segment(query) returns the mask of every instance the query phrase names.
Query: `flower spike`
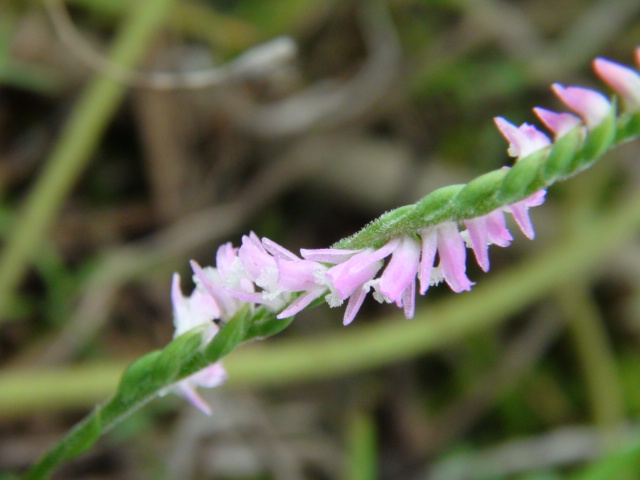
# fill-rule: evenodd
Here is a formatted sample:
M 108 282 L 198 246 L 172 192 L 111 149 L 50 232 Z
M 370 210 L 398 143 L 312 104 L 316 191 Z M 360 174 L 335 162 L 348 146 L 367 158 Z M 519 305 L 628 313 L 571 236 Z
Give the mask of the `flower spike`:
M 438 189 L 412 205 L 403 206 L 386 213 L 355 234 L 338 242 L 333 248 L 301 251 L 302 258 L 269 240 L 250 233 L 238 249 L 228 243 L 218 248 L 215 267 L 203 267 L 192 261 L 195 287 L 190 296 L 183 295 L 178 274 L 173 275 L 171 294 L 176 338 L 166 348 L 145 354 L 124 371 L 114 397 L 95 409 L 35 463 L 24 478 L 47 478 L 60 465 L 86 451 L 105 432 L 157 395 L 176 392 L 208 416 L 212 409 L 198 393 L 198 387 L 212 388 L 226 381 L 226 373 L 219 360 L 243 342 L 276 334 L 291 323 L 288 318 L 323 296 L 330 306 L 337 306 L 348 300 L 343 320 L 345 326 L 353 321 L 369 291 L 373 289 L 373 297 L 380 302 L 392 302 L 403 308 L 406 319 L 414 316 L 416 281 L 420 281 L 420 294 L 443 280 L 456 292 L 469 291 L 474 284 L 466 275 L 466 246 L 472 249 L 482 270 L 489 270 L 488 245 L 506 247 L 513 239 L 505 225 L 505 214 L 510 213 L 526 237 L 533 238 L 535 233 L 529 214 L 529 209 L 545 202 L 546 187 L 572 176 L 589 167 L 613 147 L 640 137 L 640 86 L 635 72 L 608 61 L 597 59 L 595 65 L 597 73 L 623 98 L 627 111 L 620 115 L 604 96 L 593 90 L 556 84 L 552 87 L 562 101 L 580 116 L 581 121 L 572 115 L 536 109 L 536 113 L 554 134 L 554 143 L 530 125 L 515 127 L 502 118 L 495 122 L 509 142 L 509 153 L 517 158 L 511 170 L 499 169 L 480 176 L 465 185 L 452 185 Z M 598 231 L 621 224 L 620 218 L 599 225 Z M 636 62 L 640 68 L 640 46 L 635 52 Z M 617 230 L 629 234 L 632 228 Z
M 369 291 L 379 303 L 393 303 L 402 308 L 406 318 L 414 317 L 417 282 L 420 294 L 425 294 L 430 287 L 444 281 L 455 293 L 469 291 L 475 283 L 468 278 L 466 271 L 467 247 L 472 250 L 477 263 L 484 272 L 490 269 L 489 246 L 507 247 L 514 240 L 506 225 L 506 214 L 510 214 L 526 238 L 534 239 L 535 233 L 529 210 L 544 203 L 547 186 L 578 171 L 595 158 L 584 155 L 582 147 L 589 141 L 592 152 L 602 134 L 591 139 L 594 129 L 613 113 L 613 106 L 602 93 L 581 87 L 565 87 L 557 83 L 551 87 L 561 101 L 577 114 L 551 111 L 537 106 L 533 111 L 553 134 L 554 140 L 528 122 L 517 126 L 498 116 L 493 121 L 508 143 L 508 153 L 517 160 L 509 173 L 498 170 L 482 176 L 467 185 L 446 187 L 430 194 L 415 205 L 402 207 L 384 215 L 355 235 L 339 242 L 334 248 L 300 249 L 300 256 L 268 239 L 259 237 L 252 232 L 242 238 L 239 249 L 228 243 L 218 248 L 215 267 L 203 267 L 192 261 L 196 287 L 188 298 L 181 293 L 178 274 L 174 275 L 171 292 L 177 336 L 193 328 L 202 328 L 203 343 L 209 343 L 218 331 L 218 323 L 224 324 L 248 303 L 250 313 L 266 308 L 276 320 L 289 318 L 322 297 L 332 308 L 347 302 L 343 318 L 344 326 L 353 322 Z M 627 113 L 640 111 L 640 73 L 608 60 L 595 59 L 595 72 L 624 99 Z M 226 378 L 222 364 L 216 363 L 174 384 L 171 388 L 208 415 L 211 411 L 196 391 L 196 387 L 211 387 L 221 384 Z M 568 133 L 577 128 L 580 134 L 565 139 Z M 640 65 L 640 47 L 634 52 Z M 632 131 L 625 138 L 640 134 Z

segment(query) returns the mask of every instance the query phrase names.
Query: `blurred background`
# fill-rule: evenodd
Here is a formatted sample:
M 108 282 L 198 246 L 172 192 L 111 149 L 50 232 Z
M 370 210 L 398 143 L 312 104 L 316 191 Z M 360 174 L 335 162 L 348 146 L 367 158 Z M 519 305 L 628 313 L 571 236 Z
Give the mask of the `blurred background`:
M 270 0 L 3 0 L 0 5 L 0 356 L 0 480 L 22 471 L 116 387 L 118 376 L 130 361 L 169 342 L 173 333 L 169 288 L 172 271 L 182 273 L 184 291 L 191 291 L 188 259 L 213 264 L 217 246 L 254 230 L 292 250 L 327 247 L 391 208 L 414 202 L 438 187 L 463 182 L 511 162 L 491 119 L 500 114 L 515 123 L 534 122 L 531 107 L 561 108 L 548 89 L 551 82 L 601 88 L 589 67 L 597 55 L 630 65 L 640 33 L 640 3 L 635 0 L 370 0 L 354 1 Z M 215 412 L 209 419 L 177 397 L 166 396 L 142 409 L 54 477 L 62 479 L 214 479 L 221 480 L 386 479 L 403 480 L 640 478 L 640 292 L 639 211 L 630 207 L 639 184 L 638 142 L 617 148 L 587 173 L 551 188 L 546 205 L 531 211 L 538 238 L 531 243 L 511 224 L 515 240 L 510 249 L 491 248 L 491 272 L 485 275 L 470 259 L 467 274 L 478 286 L 459 296 L 440 286 L 419 299 L 416 319 L 405 322 L 396 308 L 368 299 L 353 326 L 342 327 L 343 308 L 320 307 L 300 313 L 291 327 L 274 339 L 238 348 L 227 360 L 229 385 L 203 394 Z

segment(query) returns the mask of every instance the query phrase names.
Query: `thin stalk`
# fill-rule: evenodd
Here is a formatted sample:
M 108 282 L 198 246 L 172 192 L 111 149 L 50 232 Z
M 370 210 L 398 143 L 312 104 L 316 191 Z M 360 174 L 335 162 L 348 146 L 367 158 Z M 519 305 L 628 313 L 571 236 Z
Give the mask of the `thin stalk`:
M 32 259 L 70 191 L 85 168 L 109 121 L 121 102 L 127 87 L 104 76 L 96 76 L 82 93 L 41 174 L 32 188 L 23 206 L 13 233 L 8 239 L 0 261 L 0 322 L 6 318 L 8 303 L 23 278 Z M 138 62 L 155 33 L 163 24 L 175 0 L 147 0 L 132 2 L 130 12 L 114 42 L 109 58 L 112 62 L 125 68 L 133 66 Z
M 557 296 L 568 321 L 569 328 L 587 389 L 589 401 L 595 423 L 602 432 L 606 439 L 614 440 L 616 430 L 622 427 L 625 417 L 623 393 L 614 352 L 603 324 L 603 320 L 588 291 L 587 284 L 582 281 L 566 283 L 563 288 L 559 290 Z
M 167 19 L 167 27 L 176 31 L 181 35 L 201 41 L 226 55 L 232 52 L 239 52 L 255 44 L 265 40 L 265 35 L 257 25 L 251 24 L 236 15 L 229 15 L 221 13 L 213 5 L 205 4 L 197 0 L 182 0 L 175 5 L 174 15 Z M 129 0 L 66 0 L 71 5 L 77 5 L 87 9 L 111 22 L 121 16 L 128 8 Z M 284 28 L 282 32 L 288 31 L 293 28 Z
M 374 418 L 369 411 L 353 411 L 348 413 L 347 442 L 347 459 L 345 480 L 374 480 L 378 478 L 377 473 L 377 466 L 378 462 L 377 453 L 377 438 Z

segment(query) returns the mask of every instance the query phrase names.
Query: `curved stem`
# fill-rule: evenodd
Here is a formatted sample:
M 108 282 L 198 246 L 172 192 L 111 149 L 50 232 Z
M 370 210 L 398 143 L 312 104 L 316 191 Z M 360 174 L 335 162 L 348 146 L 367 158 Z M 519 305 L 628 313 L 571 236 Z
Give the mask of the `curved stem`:
M 8 239 L 0 260 L 0 322 L 5 318 L 8 304 L 27 269 L 34 253 L 38 248 L 71 189 L 87 164 L 108 123 L 126 92 L 126 87 L 103 76 L 96 76 L 80 97 L 43 171 L 30 192 L 12 234 Z M 175 0 L 147 0 L 133 2 L 130 15 L 126 20 L 113 45 L 110 57 L 111 62 L 124 67 L 132 66 L 140 59 L 153 35 L 163 23 Z
M 263 315 L 263 311 L 259 310 L 254 314 L 248 305 L 237 312 L 206 347 L 202 348 L 202 330 L 197 327 L 176 338 L 162 350 L 153 351 L 136 360 L 122 375 L 117 392 L 110 400 L 96 408 L 38 460 L 24 476 L 24 480 L 45 480 L 61 464 L 80 455 L 93 445 L 100 437 L 128 416 L 173 385 L 217 361 L 231 351 L 241 342 L 250 338 L 249 333 L 250 322 L 276 320 L 274 315 Z M 275 327 L 279 326 L 282 322 L 274 322 Z

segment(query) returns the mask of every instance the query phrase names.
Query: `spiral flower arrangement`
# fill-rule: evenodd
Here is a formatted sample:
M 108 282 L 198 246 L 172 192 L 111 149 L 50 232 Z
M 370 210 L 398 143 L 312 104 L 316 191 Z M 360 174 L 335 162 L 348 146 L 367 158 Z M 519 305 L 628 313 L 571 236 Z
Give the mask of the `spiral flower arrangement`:
M 212 411 L 195 389 L 223 384 L 227 376 L 219 360 L 246 339 L 269 337 L 287 327 L 295 315 L 307 307 L 324 301 L 334 308 L 346 303 L 343 321 L 346 326 L 354 320 L 368 293 L 381 303 L 395 303 L 408 319 L 414 315 L 416 290 L 423 296 L 431 286 L 444 282 L 456 293 L 470 290 L 474 284 L 466 275 L 467 248 L 483 271 L 489 271 L 489 246 L 507 247 L 514 239 L 506 225 L 506 217 L 510 214 L 525 237 L 533 239 L 535 234 L 528 210 L 543 204 L 547 187 L 589 167 L 610 148 L 640 135 L 640 74 L 636 70 L 602 58 L 593 61 L 594 71 L 620 98 L 611 100 L 598 91 L 575 86 L 552 85 L 552 91 L 571 112 L 554 112 L 537 106 L 533 111 L 549 131 L 550 135 L 527 123 L 517 126 L 500 117 L 495 118 L 495 124 L 508 143 L 508 154 L 516 159 L 514 164 L 485 174 L 464 185 L 453 185 L 436 190 L 416 203 L 387 212 L 354 235 L 338 242 L 330 248 L 309 250 L 303 248 L 298 255 L 270 240 L 251 233 L 243 237 L 239 248 L 227 243 L 218 248 L 215 266 L 203 267 L 192 261 L 195 288 L 188 297 L 181 292 L 179 275 L 173 276 L 172 297 L 176 338 L 165 349 L 148 354 L 137 361 L 125 372 L 116 395 L 104 405 L 99 407 L 35 465 L 25 478 L 45 478 L 57 465 L 89 448 L 99 436 L 134 410 L 159 394 L 177 392 L 207 415 Z M 635 50 L 636 62 L 640 68 L 640 47 Z

